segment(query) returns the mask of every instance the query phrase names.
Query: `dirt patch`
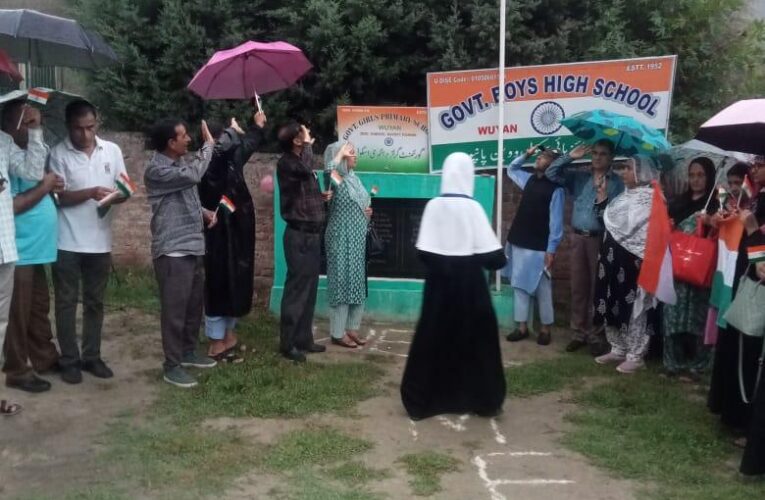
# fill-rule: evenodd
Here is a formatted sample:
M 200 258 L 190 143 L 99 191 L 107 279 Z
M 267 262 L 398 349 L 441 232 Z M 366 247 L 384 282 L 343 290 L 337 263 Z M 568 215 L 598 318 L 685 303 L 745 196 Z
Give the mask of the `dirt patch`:
M 156 319 L 136 311 L 110 313 L 105 320 L 102 348 L 103 357 L 115 372 L 115 378 L 107 380 L 97 379 L 84 372 L 82 384 L 70 385 L 62 382 L 56 374 L 44 376 L 54 385 L 50 391 L 42 394 L 31 394 L 3 389 L 3 393 L 24 405 L 24 411 L 16 417 L 3 419 L 0 428 L 0 497 L 12 497 L 33 491 L 54 495 L 70 486 L 86 486 L 92 484 L 105 470 L 106 465 L 97 457 L 102 448 L 99 437 L 107 430 L 108 424 L 121 414 L 128 412 L 139 415 L 147 409 L 154 398 L 162 360 L 159 336 L 148 333 L 156 330 Z
M 326 324 L 317 324 L 316 338 L 328 346 L 327 354 L 311 355 L 309 362 L 329 363 L 353 360 L 375 363 L 385 369 L 381 395 L 360 403 L 350 416 L 321 415 L 298 419 L 244 419 L 218 418 L 204 422 L 211 431 L 235 431 L 258 447 L 274 444 L 283 433 L 313 425 L 325 425 L 374 443 L 373 450 L 357 457 L 369 467 L 388 470 L 387 476 L 368 485 L 370 491 L 392 498 L 411 498 L 410 477 L 397 461 L 405 454 L 433 450 L 450 455 L 460 461 L 459 471 L 443 476 L 443 491 L 432 497 L 447 499 L 484 498 L 493 500 L 566 498 L 627 500 L 635 497 L 636 485 L 609 477 L 579 456 L 562 448 L 558 441 L 567 428 L 562 416 L 574 408 L 565 394 L 551 394 L 523 400 L 507 400 L 504 414 L 496 419 L 454 415 L 413 423 L 401 407 L 398 388 L 412 334 L 411 327 L 373 324 L 366 329 L 370 342 L 364 349 L 349 350 L 328 344 Z M 12 396 L 26 406 L 23 415 L 0 422 L 0 496 L 11 498 L 33 491 L 51 495 L 90 486 L 112 465 L 102 463 L 97 454 L 104 448 L 100 442 L 109 425 L 121 415 L 142 416 L 156 396 L 162 359 L 157 318 L 134 311 L 110 313 L 105 326 L 104 357 L 116 371 L 114 380 L 100 381 L 85 374 L 83 384 L 70 387 L 55 377 L 48 377 L 55 385 L 49 393 L 31 396 L 14 390 Z M 255 470 L 232 481 L 228 490 L 215 496 L 235 499 L 272 497 L 274 492 L 290 492 L 284 476 Z M 557 356 L 567 340 L 562 332 L 557 330 L 552 346 L 540 348 L 532 340 L 514 344 L 501 340 L 506 366 Z

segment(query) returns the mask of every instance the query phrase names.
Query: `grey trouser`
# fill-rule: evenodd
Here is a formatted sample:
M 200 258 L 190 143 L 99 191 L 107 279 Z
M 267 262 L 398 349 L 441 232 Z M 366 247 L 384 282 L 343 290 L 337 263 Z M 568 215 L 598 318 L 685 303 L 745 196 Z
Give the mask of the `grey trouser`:
M 167 370 L 179 365 L 184 355 L 194 352 L 197 348 L 203 312 L 204 298 L 204 268 L 202 256 L 187 256 L 177 257 L 161 256 L 153 260 L 155 274 L 159 287 L 161 314 L 161 335 L 165 358 L 164 367 Z
M 104 314 L 104 297 L 111 268 L 111 253 L 88 254 L 59 250 L 57 261 L 52 265 L 55 297 L 55 309 L 56 329 L 61 355 L 59 362 L 62 367 L 78 364 L 80 360 L 89 361 L 100 359 L 100 350 L 102 329 Z M 80 287 L 82 281 L 83 326 L 82 337 L 82 356 L 77 344 L 76 313 Z
M 570 236 L 571 246 L 571 259 L 570 266 L 571 280 L 570 284 L 571 290 L 570 325 L 574 333 L 574 339 L 589 343 L 605 341 L 603 329 L 593 330 L 593 308 L 598 261 L 598 254 L 601 242 L 603 236 L 587 236 L 571 232 Z

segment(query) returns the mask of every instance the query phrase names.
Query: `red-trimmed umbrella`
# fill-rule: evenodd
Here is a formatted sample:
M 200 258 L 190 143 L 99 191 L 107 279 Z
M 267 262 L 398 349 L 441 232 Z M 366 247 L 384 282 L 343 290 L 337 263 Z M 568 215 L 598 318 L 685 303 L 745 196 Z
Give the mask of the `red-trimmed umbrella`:
M 19 82 L 23 80 L 23 77 L 19 71 L 16 65 L 7 55 L 4 50 L 0 49 L 0 73 L 1 73 L 7 76 L 12 80 L 16 82 Z
M 728 151 L 734 151 L 759 155 L 765 155 L 765 99 L 751 99 L 736 102 L 719 112 L 702 125 L 696 136 L 697 139 L 716 146 Z
M 251 99 L 257 95 L 284 89 L 294 84 L 301 77 L 313 67 L 300 49 L 286 42 L 275 42 L 265 43 L 249 41 L 234 48 L 216 52 L 206 64 L 196 74 L 187 87 L 203 99 Z

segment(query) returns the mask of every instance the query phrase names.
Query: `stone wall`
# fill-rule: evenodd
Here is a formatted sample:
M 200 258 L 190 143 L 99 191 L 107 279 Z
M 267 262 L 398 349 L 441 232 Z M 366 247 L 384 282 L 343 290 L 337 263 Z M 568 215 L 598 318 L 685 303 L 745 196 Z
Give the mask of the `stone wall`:
M 151 214 L 143 184 L 143 174 L 146 163 L 152 152 L 145 150 L 143 135 L 135 133 L 113 133 L 103 132 L 102 137 L 118 144 L 122 150 L 129 175 L 138 186 L 138 191 L 130 201 L 118 207 L 115 215 L 113 256 L 117 265 L 134 265 L 147 267 L 151 265 L 149 221 Z M 267 305 L 274 269 L 273 247 L 273 195 L 261 192 L 258 187 L 263 177 L 273 172 L 278 156 L 271 154 L 255 154 L 245 168 L 245 176 L 251 191 L 256 207 L 256 257 L 255 274 L 256 305 Z
M 120 206 L 115 218 L 114 233 L 114 257 L 117 264 L 147 266 L 151 265 L 149 224 L 150 212 L 143 186 L 143 171 L 150 152 L 145 150 L 142 135 L 134 133 L 104 133 L 103 137 L 119 144 L 122 149 L 129 175 L 140 186 L 132 201 Z M 256 205 L 256 254 L 255 277 L 256 301 L 257 305 L 267 305 L 274 272 L 273 194 L 262 193 L 258 187 L 263 176 L 273 173 L 278 155 L 270 154 L 255 154 L 245 168 L 245 175 Z M 569 245 L 564 237 L 553 270 L 556 311 L 567 312 L 569 300 L 569 267 L 568 263 Z M 503 186 L 503 237 L 506 235 L 517 209 L 521 193 L 506 177 Z M 566 204 L 566 229 L 570 218 L 570 203 Z

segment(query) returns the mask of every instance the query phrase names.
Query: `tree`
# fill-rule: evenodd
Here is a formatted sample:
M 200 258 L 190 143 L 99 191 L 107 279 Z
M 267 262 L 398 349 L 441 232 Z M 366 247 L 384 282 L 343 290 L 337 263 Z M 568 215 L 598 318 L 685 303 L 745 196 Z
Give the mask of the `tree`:
M 425 74 L 430 71 L 495 67 L 498 50 L 498 0 L 262 0 L 254 2 L 218 0 L 213 8 L 204 0 L 76 0 L 76 16 L 103 34 L 122 58 L 120 65 L 94 74 L 91 86 L 111 125 L 136 130 L 161 115 L 174 114 L 195 122 L 204 115 L 221 118 L 242 108 L 230 103 L 203 103 L 184 89 L 194 73 L 216 49 L 231 47 L 247 39 L 286 40 L 302 48 L 315 68 L 293 89 L 266 96 L 266 106 L 273 122 L 291 116 L 304 118 L 326 142 L 333 136 L 336 105 L 340 103 L 425 105 Z M 765 54 L 765 28 L 762 22 L 749 20 L 742 14 L 743 0 L 512 0 L 507 17 L 507 62 L 509 66 L 672 54 L 680 55 L 674 95 L 671 128 L 675 140 L 687 139 L 706 117 L 735 99 L 764 93 L 765 83 L 762 61 Z

